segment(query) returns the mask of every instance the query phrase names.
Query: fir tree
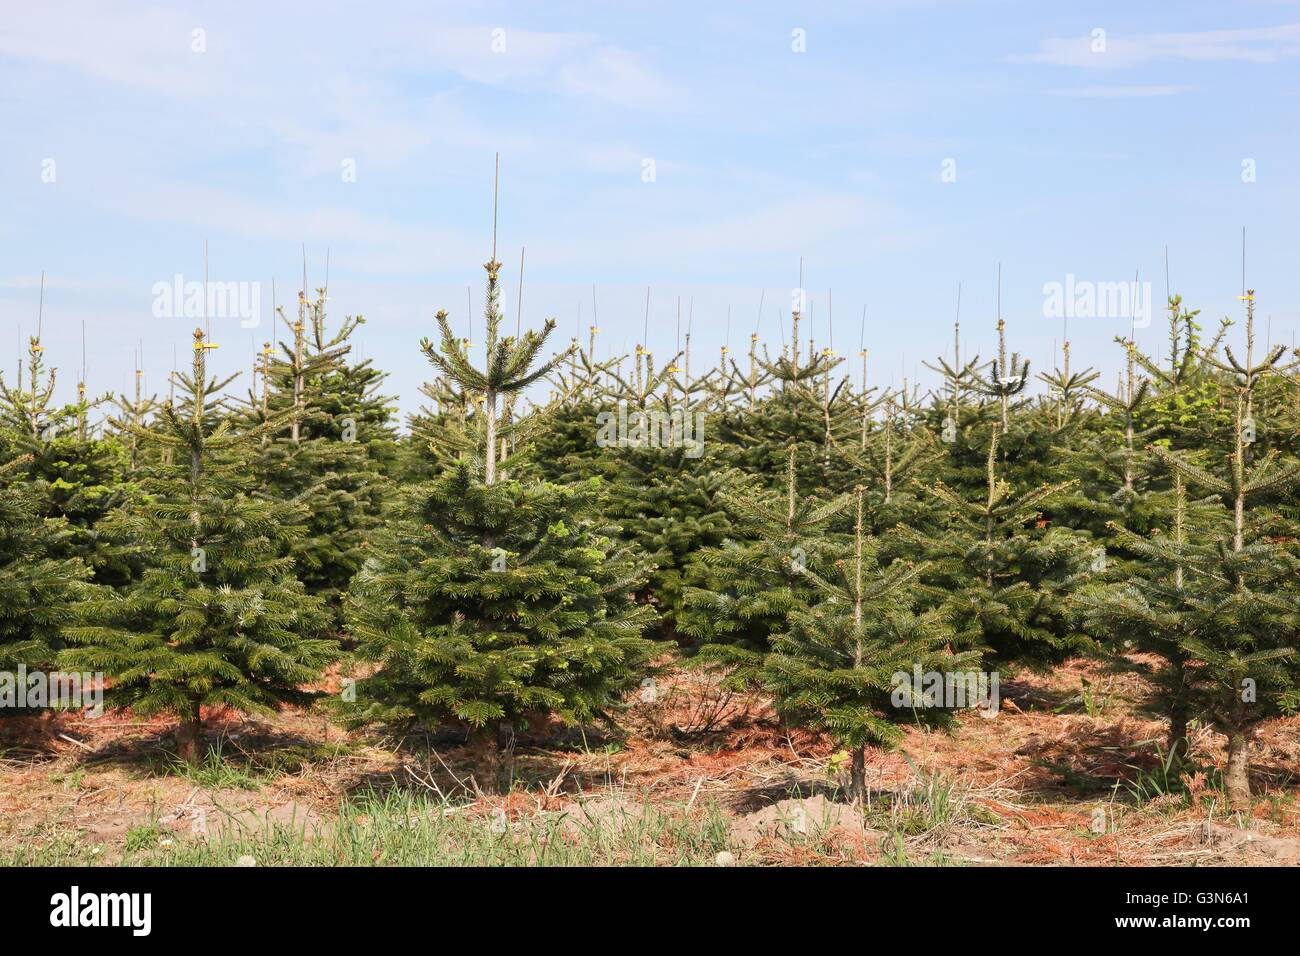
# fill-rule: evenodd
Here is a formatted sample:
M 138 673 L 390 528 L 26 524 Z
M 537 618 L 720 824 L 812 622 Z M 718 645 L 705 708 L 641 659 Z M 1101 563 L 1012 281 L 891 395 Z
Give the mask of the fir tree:
M 259 366 L 261 389 L 251 389 L 242 417 L 262 436 L 254 474 L 262 493 L 273 499 L 300 502 L 308 511 L 305 532 L 286 540 L 287 553 L 309 594 L 322 596 L 336 612 L 343 593 L 364 560 L 363 544 L 369 531 L 378 524 L 387 486 L 378 459 L 389 460 L 395 456 L 387 399 L 377 393 L 384 377 L 367 363 L 351 361 L 352 335 L 364 319 L 348 316 L 335 332 L 328 328 L 325 311 L 326 291 L 319 288 L 314 302 L 300 294 L 298 318 L 291 324 L 292 339 L 279 343 L 279 354 L 265 344 Z
M 65 533 L 59 534 L 52 557 L 77 558 L 90 568 L 100 583 L 123 584 L 133 572 L 129 561 L 99 534 L 99 524 L 108 512 L 124 503 L 133 491 L 127 475 L 127 451 L 116 436 L 104 437 L 89 419 L 90 412 L 108 398 L 88 399 L 84 379 L 77 385 L 77 402 L 61 406 L 54 401 L 57 369 L 46 369 L 40 337 L 30 338 L 25 384 L 10 389 L 0 375 L 0 433 L 7 437 L 11 455 L 22 455 L 24 463 L 16 475 L 31 484 L 32 500 L 42 517 L 63 520 Z
M 654 604 L 659 612 L 661 636 L 674 638 L 681 609 L 685 567 L 703 549 L 721 545 L 730 525 L 719 496 L 727 484 L 719 466 L 719 446 L 711 437 L 713 401 L 698 382 L 684 381 L 684 351 L 658 367 L 652 352 L 637 344 L 632 375 L 624 377 L 619 369 L 605 369 L 604 381 L 596 396 L 601 406 L 582 400 L 567 411 L 565 400 L 555 405 L 557 423 L 567 423 L 570 440 L 577 444 L 571 454 L 557 460 L 607 478 L 611 489 L 605 515 L 620 527 L 620 537 L 650 561 L 650 572 L 637 597 L 641 602 Z M 575 394 L 572 371 L 567 384 L 566 398 Z M 590 414 L 584 434 L 579 415 Z M 544 474 L 548 467 L 535 455 Z
M 1186 555 L 1186 572 L 1195 579 L 1195 605 L 1206 623 L 1184 645 L 1196 662 L 1189 679 L 1196 707 L 1229 739 L 1225 782 L 1230 800 L 1236 806 L 1248 805 L 1251 795 L 1249 775 L 1251 741 L 1260 722 L 1300 708 L 1300 656 L 1295 635 L 1300 623 L 1300 553 L 1274 505 L 1300 482 L 1300 461 L 1284 461 L 1274 448 L 1256 458 L 1252 450 L 1261 429 L 1256 421 L 1255 394 L 1261 380 L 1292 370 L 1280 364 L 1286 348 L 1276 345 L 1257 362 L 1255 358 L 1253 289 L 1246 294 L 1246 355 L 1240 361 L 1226 345 L 1224 360 L 1208 355 L 1205 360 L 1225 376 L 1232 393 L 1233 422 L 1225 469 L 1216 471 L 1198 464 L 1187 453 L 1152 447 L 1158 458 L 1185 482 L 1218 498 L 1230 512 L 1221 533 L 1213 539 L 1213 550 L 1197 549 Z
M 228 383 L 207 378 L 206 357 L 210 344 L 195 330 L 192 375 L 177 374 L 183 401 L 162 406 L 159 428 L 136 431 L 143 444 L 171 449 L 171 457 L 159 456 L 141 472 L 142 501 L 108 518 L 110 531 L 132 543 L 148 563 L 139 581 L 117 594 L 105 589 L 78 610 L 84 624 L 66 629 L 70 647 L 61 658 L 71 669 L 104 672 L 112 678 L 106 697 L 109 706 L 129 706 L 141 714 L 167 713 L 178 718 L 177 749 L 182 761 L 199 761 L 204 707 L 226 707 L 243 713 L 269 710 L 282 703 L 305 703 L 315 696 L 303 689 L 333 656 L 332 643 L 323 636 L 328 620 L 321 601 L 306 594 L 285 554 L 287 541 L 302 533 L 302 508 L 251 496 L 245 488 L 262 428 L 242 433 L 213 396 Z
M 1122 581 L 1091 581 L 1072 598 L 1080 605 L 1087 630 L 1111 642 L 1119 652 L 1133 651 L 1154 655 L 1161 662 L 1149 676 L 1154 688 L 1148 702 L 1151 709 L 1169 721 L 1165 750 L 1171 765 L 1181 767 L 1187 755 L 1187 728 L 1196 711 L 1205 641 L 1214 624 L 1212 610 L 1215 602 L 1205 597 L 1217 588 L 1215 532 L 1223 527 L 1225 512 L 1217 502 L 1189 501 L 1181 474 L 1175 474 L 1173 493 L 1157 496 L 1169 522 L 1145 537 L 1118 525 L 1114 529 L 1116 536 L 1135 557 Z
M 933 498 L 916 494 L 918 477 L 931 473 L 942 454 L 941 448 L 905 396 L 886 392 L 875 406 L 884 411 L 880 422 L 865 417 L 858 434 L 833 443 L 833 453 L 853 468 L 865 482 L 865 503 L 868 534 L 878 538 L 887 549 L 906 547 L 903 536 L 880 537 L 898 525 L 929 531 L 934 524 Z
M 84 598 L 89 571 L 80 560 L 53 557 L 64 549 L 62 540 L 68 533 L 65 520 L 44 519 L 39 512 L 39 496 L 32 484 L 21 477 L 27 461 L 22 457 L 0 466 L 0 671 L 13 671 L 20 666 L 35 669 L 51 665 L 62 642 L 62 628 L 70 621 L 73 604 Z
M 1064 601 L 1091 567 L 1091 553 L 1085 538 L 1067 529 L 1054 527 L 1039 535 L 1031 529 L 1043 506 L 1068 487 L 1070 482 L 1042 485 L 1020 495 L 997 472 L 998 431 L 994 427 L 986 459 L 986 485 L 980 497 L 959 494 L 940 481 L 928 490 L 943 505 L 947 505 L 949 522 L 944 534 L 933 542 L 915 529 L 903 529 L 935 563 L 929 582 L 938 589 L 954 624 L 960 647 L 989 647 L 997 660 L 1040 668 L 1056 663 L 1068 652 L 1081 649 L 1087 642 L 1071 628 Z
M 999 405 L 1001 430 L 1005 435 L 1011 428 L 1012 398 L 1024 392 L 1028 382 L 1030 362 L 1026 359 L 1022 360 L 1017 352 L 1008 354 L 1005 334 L 1006 322 L 999 316 L 997 326 L 999 345 L 997 360 L 987 365 L 986 374 L 977 373 L 973 376 L 975 389 L 982 395 L 995 399 Z
M 529 330 L 518 339 L 499 336 L 498 261 L 487 262 L 486 367 L 477 369 L 440 311 L 441 345 L 424 340 L 422 350 L 447 381 L 482 399 L 481 410 L 473 416 L 475 446 L 430 481 L 405 488 L 372 548 L 373 555 L 356 578 L 349 606 L 350 628 L 362 657 L 377 664 L 376 672 L 358 683 L 356 704 L 347 711 L 350 722 L 451 719 L 469 726 L 491 786 L 509 785 L 515 729 L 529 719 L 553 715 L 574 723 L 605 717 L 642 675 L 653 646 L 639 635 L 654 619 L 649 608 L 634 604 L 630 595 L 641 584 L 638 564 L 597 517 L 600 495 L 598 480 L 568 487 L 502 475 L 499 456 L 513 426 L 502 429 L 499 402 L 542 378 L 568 355 L 536 365 L 555 323 L 549 320 L 540 334 Z
M 764 347 L 763 357 L 754 359 L 755 381 L 768 385 L 768 392 L 750 404 L 719 417 L 718 432 L 730 464 L 767 479 L 772 488 L 779 491 L 787 450 L 793 444 L 799 446 L 799 482 L 803 487 L 822 486 L 834 493 L 851 489 L 856 481 L 851 468 L 830 453 L 831 442 L 844 422 L 861 419 L 861 406 L 843 381 L 831 386 L 831 372 L 844 361 L 828 352 L 815 353 L 810 342 L 807 360 L 801 361 L 798 340 L 799 311 L 792 312 L 793 347 L 786 347 L 774 360 Z
M 914 716 L 914 710 L 894 706 L 895 674 L 911 674 L 917 665 L 924 671 L 959 668 L 972 656 L 949 653 L 953 635 L 938 610 L 917 613 L 914 585 L 926 568 L 898 561 L 881 568 L 876 559 L 877 543 L 865 534 L 862 487 L 855 491 L 856 517 L 851 555 L 837 560 L 833 577 L 825 578 L 804 569 L 822 598 L 809 608 L 792 611 L 789 630 L 776 635 L 762 677 L 776 699 L 778 709 L 787 721 L 826 732 L 851 751 L 850 799 L 859 800 L 865 796 L 865 749 L 867 745 L 894 746 L 904 737 L 898 724 Z
M 727 685 L 738 689 L 756 684 L 773 636 L 785 630 L 790 613 L 807 609 L 817 593 L 804 571 L 810 567 L 815 575 L 829 574 L 831 560 L 843 550 L 835 537 L 826 533 L 828 523 L 849 505 L 848 495 L 828 501 L 796 493 L 796 448 L 792 446 L 788 453 L 785 492 L 765 491 L 752 480 L 737 475 L 732 486 L 720 496 L 734 517 L 732 534 L 721 546 L 704 549 L 688 570 L 679 630 L 699 643 L 698 657 L 703 663 L 723 668 Z

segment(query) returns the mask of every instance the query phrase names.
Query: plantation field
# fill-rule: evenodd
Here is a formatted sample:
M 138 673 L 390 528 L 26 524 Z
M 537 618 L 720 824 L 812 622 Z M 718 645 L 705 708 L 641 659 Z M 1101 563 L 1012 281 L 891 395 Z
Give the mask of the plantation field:
M 193 768 L 179 764 L 167 722 L 117 713 L 97 719 L 42 717 L 0 722 L 0 862 L 9 865 L 708 865 L 935 865 L 1196 866 L 1300 864 L 1300 718 L 1272 722 L 1255 743 L 1253 811 L 1233 814 L 1225 807 L 1223 738 L 1204 727 L 1191 731 L 1190 768 L 1181 779 L 1167 772 L 1153 743 L 1163 739 L 1162 724 L 1135 714 L 1143 680 L 1097 662 L 1074 659 L 1047 677 L 1005 682 L 1000 712 L 991 719 L 967 712 L 951 731 L 908 729 L 899 750 L 869 755 L 866 798 L 857 806 L 845 801 L 845 764 L 831 738 L 782 728 L 762 696 L 727 694 L 695 673 L 676 670 L 661 677 L 657 701 L 630 699 L 621 733 L 539 726 L 518 739 L 515 783 L 508 795 L 483 795 L 474 778 L 476 759 L 454 728 L 404 741 L 366 731 L 344 731 L 311 712 L 290 708 L 267 719 L 207 714 L 206 759 Z
M 349 358 L 356 317 L 329 332 L 324 290 L 301 303 L 291 340 L 263 352 L 247 402 L 210 374 L 208 335 L 195 329 L 192 366 L 165 401 L 116 395 L 118 413 L 96 422 L 97 401 L 57 407 L 39 340 L 29 342 L 26 389 L 0 388 L 0 505 L 7 521 L 0 542 L 1 853 L 8 864 L 274 865 L 577 864 L 1209 865 L 1298 863 L 1300 533 L 1293 491 L 1300 480 L 1300 367 L 1280 346 L 1256 355 L 1253 292 L 1246 297 L 1244 365 L 1228 343 L 1229 320 L 1210 338 L 1176 295 L 1168 300 L 1170 355 L 1162 364 L 1120 338 L 1127 370 L 1113 394 L 1070 365 L 1068 342 L 1039 395 L 999 320 L 996 358 L 938 357 L 935 389 L 881 389 L 847 375 L 830 349 L 749 347 L 748 372 L 735 362 L 692 374 L 688 347 L 662 363 L 638 346 L 630 376 L 618 357 L 598 362 L 595 339 L 546 356 L 553 323 L 515 338 L 500 332 L 498 262 L 487 263 L 485 367 L 438 313 L 439 340 L 420 343 L 436 375 L 402 435 L 375 368 Z
M 325 287 L 301 296 L 284 340 L 259 352 L 245 396 L 214 368 L 213 335 L 195 327 L 188 370 L 173 371 L 167 396 L 121 393 L 60 404 L 41 335 L 31 336 L 16 386 L 0 377 L 0 734 L 4 737 L 3 852 L 10 863 L 662 864 L 813 863 L 1116 865 L 1300 862 L 1295 805 L 1300 754 L 1300 349 L 1260 342 L 1254 291 L 1212 330 L 1175 294 L 1166 299 L 1167 350 L 1152 357 L 1131 334 L 1113 340 L 1124 367 L 1112 392 L 1061 343 L 1056 367 L 1033 376 L 999 315 L 990 359 L 965 349 L 959 321 L 929 384 L 875 385 L 865 347 L 854 363 L 815 343 L 797 297 L 779 353 L 752 334 L 745 356 L 692 365 L 690 324 L 672 354 L 604 355 L 596 336 L 554 349 L 555 320 L 509 335 L 500 304 L 501 262 L 488 260 L 480 354 L 440 310 L 420 349 L 432 369 L 421 408 L 400 423 L 382 371 L 351 351 L 361 316 L 330 320 Z

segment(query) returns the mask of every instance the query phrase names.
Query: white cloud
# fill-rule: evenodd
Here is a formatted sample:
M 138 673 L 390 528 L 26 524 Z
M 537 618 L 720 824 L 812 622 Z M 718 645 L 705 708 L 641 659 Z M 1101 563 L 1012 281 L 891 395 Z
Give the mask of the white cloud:
M 1106 31 L 1104 52 L 1094 52 L 1094 39 L 1090 36 L 1046 39 L 1039 52 L 1011 58 L 1015 61 L 1093 69 L 1121 68 L 1152 62 L 1174 60 L 1210 62 L 1214 61 L 1271 62 L 1300 55 L 1300 22 L 1269 27 L 1194 32 L 1126 35 L 1113 31 Z
M 1094 86 L 1071 89 L 1064 89 L 1047 91 L 1052 95 L 1076 98 L 1094 99 L 1099 98 L 1147 98 L 1172 96 L 1190 92 L 1195 88 L 1189 86 L 1169 85 Z
M 677 92 L 671 83 L 648 66 L 639 54 L 613 47 L 596 49 L 591 55 L 575 60 L 560 67 L 558 89 L 570 96 L 602 100 L 610 103 L 632 107 L 653 108 L 667 105 L 676 98 Z
M 229 93 L 230 78 L 245 72 L 237 47 L 213 29 L 205 35 L 206 52 L 196 53 L 192 48 L 195 29 L 204 29 L 201 18 L 190 18 L 176 11 L 156 8 L 131 10 L 68 0 L 54 0 L 28 7 L 21 16 L 7 15 L 0 27 L 0 55 L 59 68 L 73 69 L 96 79 L 134 88 L 176 95 Z
M 380 72 L 400 67 L 404 72 L 431 77 L 449 73 L 471 83 L 528 93 L 539 89 L 579 99 L 636 107 L 663 107 L 678 95 L 674 85 L 638 54 L 588 32 L 541 32 L 505 24 L 471 24 L 452 22 L 450 13 L 420 9 L 387 12 L 382 16 L 350 16 L 347 30 L 330 29 L 328 18 L 300 23 L 293 16 L 255 28 L 228 10 L 188 14 L 172 9 L 111 8 L 82 0 L 50 0 L 0 24 L 0 55 L 80 72 L 101 80 L 174 96 L 240 94 L 257 103 L 272 89 L 279 95 L 308 81 L 315 95 L 296 104 L 305 111 L 332 99 L 331 81 L 350 72 L 360 49 Z M 195 29 L 205 30 L 206 51 L 198 54 L 190 48 Z M 374 98 L 362 106 L 381 105 Z

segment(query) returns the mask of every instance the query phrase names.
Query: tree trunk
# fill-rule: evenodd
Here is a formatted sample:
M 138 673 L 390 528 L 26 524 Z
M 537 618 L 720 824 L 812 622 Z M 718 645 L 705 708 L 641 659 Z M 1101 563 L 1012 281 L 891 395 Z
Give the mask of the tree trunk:
M 865 745 L 860 745 L 852 752 L 850 791 L 850 799 L 855 802 L 864 801 L 866 792 L 865 777 Z
M 1182 763 L 1188 753 L 1187 728 L 1188 720 L 1185 703 L 1175 702 L 1171 708 L 1170 723 L 1167 740 L 1167 751 L 1171 764 L 1177 764 Z
M 196 766 L 201 762 L 200 748 L 202 729 L 202 720 L 198 701 L 192 703 L 190 713 L 183 717 L 178 727 L 176 737 L 179 758 L 188 765 Z
M 1233 731 L 1228 734 L 1228 758 L 1225 779 L 1229 805 L 1234 809 L 1249 809 L 1251 802 L 1251 795 L 1249 777 L 1249 758 L 1250 738 L 1244 731 Z
M 498 772 L 497 789 L 499 793 L 508 794 L 513 786 L 515 744 L 516 736 L 514 727 L 510 724 L 503 722 L 498 725 L 497 743 L 498 759 Z
M 1167 750 L 1171 765 L 1181 764 L 1188 754 L 1187 726 L 1189 721 L 1189 711 L 1184 666 L 1181 661 L 1176 664 L 1179 675 L 1178 685 L 1175 690 L 1169 713 L 1170 723 L 1167 740 Z
M 494 730 L 487 728 L 475 731 L 471 739 L 475 756 L 476 779 L 483 790 L 490 794 L 507 794 L 512 786 L 514 769 L 515 730 L 511 724 L 503 722 Z
M 499 755 L 492 733 L 486 729 L 476 729 L 471 732 L 470 742 L 473 755 L 474 778 L 478 787 L 488 794 L 495 792 L 499 776 Z

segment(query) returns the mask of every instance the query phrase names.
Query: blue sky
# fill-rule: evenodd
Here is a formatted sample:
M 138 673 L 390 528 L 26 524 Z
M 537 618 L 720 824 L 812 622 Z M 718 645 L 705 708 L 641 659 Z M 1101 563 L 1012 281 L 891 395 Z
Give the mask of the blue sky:
M 261 284 L 262 327 L 246 329 L 236 317 L 213 321 L 218 368 L 245 368 L 268 331 L 272 278 L 281 305 L 297 295 L 305 242 L 311 286 L 323 281 L 328 250 L 331 311 L 366 315 L 359 349 L 387 370 L 407 412 L 428 370 L 415 345 L 444 307 L 459 328 L 481 327 L 483 264 L 490 250 L 493 152 L 501 151 L 500 252 L 508 326 L 513 328 L 521 247 L 525 247 L 524 323 L 555 316 L 564 339 L 591 324 L 593 284 L 601 334 L 598 351 L 630 349 L 641 336 L 646 287 L 651 289 L 650 346 L 662 354 L 673 347 L 679 296 L 701 355 L 713 356 L 727 337 L 738 351 L 760 318 L 763 338 L 778 347 L 802 255 L 816 341 L 856 353 L 863 307 L 875 381 L 896 383 L 949 345 L 958 282 L 967 351 L 991 352 L 998 263 L 1011 342 L 1042 371 L 1061 335 L 1061 321 L 1044 317 L 1044 285 L 1070 275 L 1092 282 L 1151 281 L 1160 306 L 1167 245 L 1173 289 L 1207 318 L 1240 314 L 1241 228 L 1247 228 L 1247 272 L 1274 341 L 1289 341 L 1300 321 L 1300 272 L 1295 234 L 1300 198 L 1300 3 L 1283 0 L 1179 4 L 1001 2 L 494 4 L 378 3 L 112 5 L 55 1 L 12 9 L 0 24 L 0 342 L 0 368 L 12 378 L 20 337 L 35 328 L 40 271 L 45 270 L 44 342 L 70 396 L 86 323 L 91 390 L 124 389 L 138 343 L 153 387 L 161 391 L 176 346 L 183 357 L 193 320 L 152 314 L 155 283 L 202 279 L 205 240 L 212 280 Z M 1069 326 L 1076 362 L 1100 365 L 1112 383 L 1127 319 L 1077 317 Z M 1160 315 L 1138 338 L 1155 350 L 1162 338 Z

